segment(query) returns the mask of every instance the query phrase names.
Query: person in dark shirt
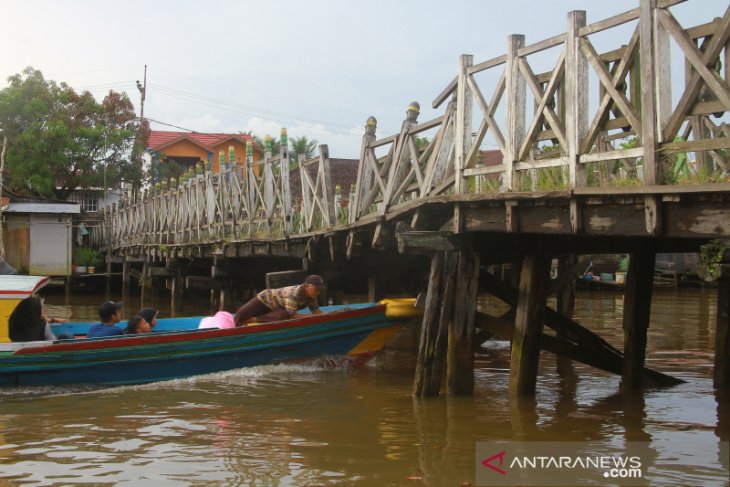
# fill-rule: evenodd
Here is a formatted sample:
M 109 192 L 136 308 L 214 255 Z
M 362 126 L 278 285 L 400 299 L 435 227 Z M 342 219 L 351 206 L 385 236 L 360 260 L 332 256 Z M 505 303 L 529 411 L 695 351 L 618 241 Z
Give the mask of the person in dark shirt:
M 235 315 L 234 320 L 237 327 L 252 323 L 259 323 L 283 320 L 292 318 L 298 310 L 308 306 L 312 314 L 321 314 L 317 300 L 324 286 L 324 282 L 320 275 L 310 275 L 305 278 L 304 282 L 300 285 L 271 289 L 266 289 L 260 292 L 247 303 L 239 308 Z
M 123 329 L 115 325 L 121 321 L 122 315 L 122 302 L 105 301 L 99 308 L 99 314 L 101 322 L 91 325 L 87 333 L 87 338 L 94 338 L 119 335 L 123 335 L 124 333 Z

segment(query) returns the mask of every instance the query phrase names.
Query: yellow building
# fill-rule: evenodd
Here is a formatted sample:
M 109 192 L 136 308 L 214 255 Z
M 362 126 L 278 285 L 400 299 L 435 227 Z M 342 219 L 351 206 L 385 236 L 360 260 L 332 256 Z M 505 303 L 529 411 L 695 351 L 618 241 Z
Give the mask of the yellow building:
M 211 164 L 213 173 L 218 173 L 220 169 L 220 161 L 222 160 L 226 163 L 233 161 L 240 165 L 246 164 L 246 143 L 254 140 L 250 135 L 242 134 L 207 133 L 157 131 L 152 130 L 148 142 L 148 150 L 152 157 L 152 164 L 153 174 L 156 174 L 155 168 L 168 161 L 174 161 L 185 171 L 199 161 Z M 255 163 L 261 159 L 263 149 L 254 142 L 254 149 L 253 158 Z M 258 173 L 257 166 L 253 169 Z

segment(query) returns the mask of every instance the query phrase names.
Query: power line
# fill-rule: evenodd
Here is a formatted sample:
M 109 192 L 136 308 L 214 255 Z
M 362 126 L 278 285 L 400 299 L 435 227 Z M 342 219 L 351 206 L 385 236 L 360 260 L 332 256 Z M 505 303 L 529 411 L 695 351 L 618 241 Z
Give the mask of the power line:
M 180 96 L 171 93 L 159 92 L 160 94 L 185 101 L 196 103 L 214 108 L 222 109 L 238 113 L 244 113 L 244 114 L 260 116 L 261 114 L 254 111 L 237 108 L 230 106 L 221 105 L 207 102 L 188 97 Z M 327 129 L 303 122 L 301 118 L 293 117 L 294 116 L 289 117 L 282 115 L 283 118 L 293 118 L 301 125 L 308 128 L 324 132 L 337 133 L 350 136 L 355 136 L 354 134 L 345 131 L 333 129 Z M 321 122 L 315 122 L 324 125 L 329 125 L 329 124 Z M 352 128 L 353 127 L 343 125 L 342 127 Z M 270 117 L 264 117 L 273 121 Z
M 153 83 L 149 84 L 162 90 L 160 92 L 171 96 L 176 95 L 183 98 L 204 102 L 225 107 L 231 107 L 244 112 L 256 115 L 263 114 L 272 115 L 304 122 L 315 123 L 348 129 L 352 128 L 352 124 L 341 122 L 327 122 L 306 117 L 244 105 L 237 103 L 205 96 Z
M 163 125 L 168 126 L 182 130 L 188 131 L 192 133 L 203 133 L 205 132 L 200 132 L 190 129 L 182 127 L 172 124 L 160 121 L 147 117 L 145 117 L 145 120 L 159 124 Z M 142 117 L 137 117 L 140 118 Z
M 287 102 L 305 104 L 317 108 L 351 114 L 366 117 L 370 116 L 369 114 L 365 114 L 362 112 L 350 110 L 313 103 L 298 99 L 293 100 L 288 98 L 277 96 L 267 95 L 265 97 L 282 100 Z M 174 75 L 179 77 L 181 76 L 201 82 L 201 78 L 188 75 L 184 73 L 178 73 L 168 70 L 160 68 L 155 68 L 159 71 Z M 236 88 L 225 84 L 209 80 L 204 78 L 203 82 L 219 86 L 230 89 L 235 90 Z M 395 117 L 382 116 L 378 118 L 401 121 Z

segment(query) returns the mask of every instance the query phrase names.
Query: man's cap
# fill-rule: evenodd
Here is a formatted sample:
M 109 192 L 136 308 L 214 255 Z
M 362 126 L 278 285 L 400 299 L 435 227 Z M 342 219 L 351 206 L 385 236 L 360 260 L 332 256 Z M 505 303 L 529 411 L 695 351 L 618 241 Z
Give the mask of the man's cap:
M 317 275 L 310 275 L 305 278 L 304 283 L 305 284 L 314 285 L 321 288 L 325 285 L 324 281 L 321 276 Z
M 106 301 L 100 305 L 99 310 L 99 314 L 101 318 L 109 317 L 114 314 L 115 314 L 117 310 L 121 309 L 123 307 L 123 303 L 121 302 Z

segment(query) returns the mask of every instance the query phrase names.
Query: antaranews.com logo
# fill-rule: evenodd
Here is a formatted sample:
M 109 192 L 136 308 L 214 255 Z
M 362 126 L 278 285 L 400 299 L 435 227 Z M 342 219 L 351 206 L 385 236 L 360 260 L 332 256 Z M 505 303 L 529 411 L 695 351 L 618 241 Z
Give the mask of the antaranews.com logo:
M 512 450 L 513 454 L 509 455 L 505 448 L 483 460 L 480 464 L 500 476 L 507 476 L 509 471 L 518 481 L 523 482 L 526 476 L 549 481 L 549 477 L 555 477 L 555 481 L 565 482 L 571 479 L 575 481 L 576 477 L 592 477 L 597 473 L 606 479 L 639 479 L 643 477 L 642 462 L 640 455 L 625 456 L 621 455 L 589 454 L 575 454 L 545 455 L 527 454 L 523 443 L 520 448 Z M 504 478 L 495 477 L 495 485 L 504 485 Z M 550 447 L 547 451 L 554 452 Z M 544 449 L 545 445 L 539 445 Z M 550 482 L 543 485 L 551 485 Z
M 477 442 L 475 459 L 476 481 L 477 486 L 495 486 L 528 485 L 536 487 L 561 485 L 566 486 L 599 485 L 637 486 L 646 485 L 646 473 L 657 459 L 657 452 L 652 449 L 650 442 L 627 442 L 620 450 L 597 442 L 528 442 L 506 441 L 504 442 Z M 721 462 L 720 468 L 727 469 L 727 463 Z M 720 455 L 728 455 L 726 449 Z

